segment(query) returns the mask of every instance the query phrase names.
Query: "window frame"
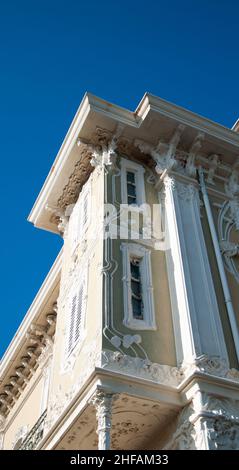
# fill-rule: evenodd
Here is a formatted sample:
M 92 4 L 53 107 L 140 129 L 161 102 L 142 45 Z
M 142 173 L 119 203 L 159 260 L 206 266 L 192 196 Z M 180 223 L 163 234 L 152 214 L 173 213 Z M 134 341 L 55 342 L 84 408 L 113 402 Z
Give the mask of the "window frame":
M 151 250 L 137 243 L 122 243 L 121 246 L 123 262 L 123 279 L 122 277 L 123 284 L 124 312 L 123 324 L 131 329 L 138 330 L 156 330 L 157 328 L 155 320 L 155 312 L 152 280 L 151 257 Z M 144 313 L 143 319 L 138 319 L 133 316 L 132 298 L 131 279 L 131 261 L 132 257 L 140 259 L 141 268 L 140 272 L 141 276 L 142 298 L 144 308 L 143 315 Z
M 128 204 L 128 200 L 127 177 L 127 172 L 131 172 L 135 174 L 136 198 L 136 204 L 129 204 L 130 208 L 138 208 L 145 203 L 145 189 L 144 176 L 145 170 L 143 166 L 133 161 L 129 160 L 125 158 L 121 158 L 121 204 Z

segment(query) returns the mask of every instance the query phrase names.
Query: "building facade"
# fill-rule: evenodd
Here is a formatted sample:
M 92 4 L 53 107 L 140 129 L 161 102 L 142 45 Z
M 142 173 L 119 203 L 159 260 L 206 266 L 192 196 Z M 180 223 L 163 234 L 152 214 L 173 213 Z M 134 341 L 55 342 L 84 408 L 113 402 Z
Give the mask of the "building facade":
M 231 130 L 149 94 L 144 96 L 135 112 L 131 112 L 86 93 L 29 217 L 29 221 L 37 227 L 63 236 L 63 247 L 0 363 L 0 448 L 5 449 L 188 449 L 239 449 L 239 308 L 239 134 L 236 126 Z

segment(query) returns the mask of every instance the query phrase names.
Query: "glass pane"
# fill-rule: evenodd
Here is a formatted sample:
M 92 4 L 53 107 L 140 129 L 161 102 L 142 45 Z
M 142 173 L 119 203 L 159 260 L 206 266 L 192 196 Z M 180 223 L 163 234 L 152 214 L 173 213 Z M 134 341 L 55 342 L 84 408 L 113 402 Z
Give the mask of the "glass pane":
M 139 298 L 141 299 L 141 286 L 139 281 L 131 281 L 131 285 L 132 293 L 133 294 Z
M 136 204 L 136 197 L 130 196 L 128 196 L 128 205 L 131 205 Z
M 143 319 L 143 310 L 142 301 L 141 299 L 137 299 L 133 297 L 132 296 L 132 301 L 133 317 L 137 319 Z
M 135 184 L 135 174 L 132 172 L 127 172 L 127 182 L 130 182 Z
M 127 192 L 128 196 L 132 196 L 136 197 L 136 187 L 134 185 L 128 184 L 127 187 Z
M 132 261 L 131 264 L 131 276 L 135 279 L 141 280 L 140 279 L 140 271 L 139 264 L 134 264 L 136 263 Z

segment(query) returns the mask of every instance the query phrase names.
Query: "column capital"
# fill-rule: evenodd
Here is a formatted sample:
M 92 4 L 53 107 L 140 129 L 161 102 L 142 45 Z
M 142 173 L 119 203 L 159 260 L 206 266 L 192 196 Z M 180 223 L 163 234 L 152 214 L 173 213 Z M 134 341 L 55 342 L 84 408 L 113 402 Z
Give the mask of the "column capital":
M 118 395 L 112 392 L 108 391 L 101 390 L 97 390 L 89 402 L 96 408 L 97 427 L 98 441 L 98 450 L 110 450 L 110 435 L 111 427 L 112 407 L 113 403 L 118 396 Z

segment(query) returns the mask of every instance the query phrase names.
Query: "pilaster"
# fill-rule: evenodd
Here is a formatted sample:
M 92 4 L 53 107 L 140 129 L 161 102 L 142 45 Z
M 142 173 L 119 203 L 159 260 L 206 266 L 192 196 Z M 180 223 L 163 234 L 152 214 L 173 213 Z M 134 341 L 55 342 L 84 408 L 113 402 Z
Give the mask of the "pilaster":
M 166 224 L 166 237 L 170 247 L 166 252 L 166 257 L 169 280 L 170 291 L 178 364 L 190 360 L 203 354 L 221 357 L 227 361 L 227 353 L 210 267 L 201 224 L 200 209 L 200 202 L 197 182 L 190 182 L 166 176 L 164 180 L 164 188 L 159 199 L 164 199 Z

